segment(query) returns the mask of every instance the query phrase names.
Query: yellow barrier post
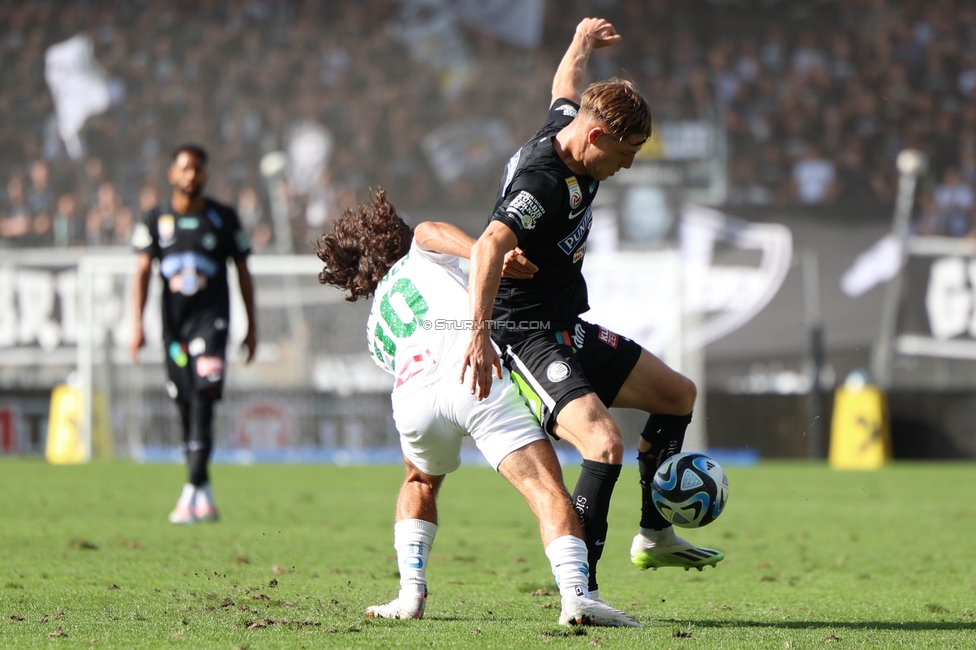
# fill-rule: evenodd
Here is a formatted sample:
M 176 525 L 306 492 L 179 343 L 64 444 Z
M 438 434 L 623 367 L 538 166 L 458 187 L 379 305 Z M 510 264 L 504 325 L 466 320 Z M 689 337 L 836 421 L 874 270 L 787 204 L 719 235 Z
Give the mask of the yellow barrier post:
M 79 423 L 83 408 L 82 392 L 76 387 L 62 384 L 55 387 L 52 392 L 45 455 L 47 461 L 53 464 L 76 464 L 89 462 L 92 453 L 81 438 L 79 430 Z M 93 445 L 95 457 L 112 457 L 111 431 L 105 402 L 101 395 L 96 393 L 92 401 L 93 415 Z
M 863 373 L 852 373 L 841 387 L 836 390 L 832 417 L 829 456 L 829 465 L 835 469 L 860 470 L 878 469 L 892 458 L 888 413 L 886 397 L 878 387 L 868 383 Z

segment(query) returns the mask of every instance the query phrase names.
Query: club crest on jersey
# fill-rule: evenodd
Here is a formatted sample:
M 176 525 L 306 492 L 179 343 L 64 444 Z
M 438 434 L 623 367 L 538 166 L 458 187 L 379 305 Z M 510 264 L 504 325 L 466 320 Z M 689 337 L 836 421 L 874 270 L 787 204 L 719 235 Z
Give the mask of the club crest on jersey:
M 159 236 L 159 243 L 161 247 L 165 247 L 174 243 L 175 225 L 175 221 L 174 216 L 170 214 L 159 216 L 157 223 L 157 227 Z
M 570 366 L 566 362 L 560 361 L 553 361 L 548 367 L 546 373 L 547 378 L 552 382 L 557 383 L 567 379 L 572 373 Z
M 572 254 L 574 250 L 579 244 L 585 240 L 592 222 L 592 211 L 587 209 L 584 217 L 579 223 L 572 233 L 558 243 L 559 248 L 567 255 Z
M 515 196 L 506 209 L 507 213 L 518 219 L 523 229 L 530 230 L 534 228 L 538 219 L 542 217 L 545 212 L 543 206 L 533 195 L 526 191 L 522 191 Z
M 569 104 L 565 104 L 555 109 L 555 110 L 561 112 L 568 117 L 575 117 L 577 114 L 577 109 Z
M 582 192 L 577 180 L 574 176 L 565 179 L 568 187 L 570 206 L 571 210 L 576 210 L 582 202 Z M 571 213 L 569 218 L 573 219 L 573 214 Z

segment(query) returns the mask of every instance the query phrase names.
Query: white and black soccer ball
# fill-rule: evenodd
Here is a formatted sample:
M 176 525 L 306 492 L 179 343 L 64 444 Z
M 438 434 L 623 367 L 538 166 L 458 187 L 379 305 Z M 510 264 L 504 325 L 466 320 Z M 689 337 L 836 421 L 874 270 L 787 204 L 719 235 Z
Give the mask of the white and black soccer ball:
M 652 483 L 652 496 L 654 504 L 663 517 L 675 526 L 690 528 L 702 527 L 714 521 L 723 511 L 728 499 L 728 482 L 725 472 L 717 462 L 702 453 L 687 452 L 677 454 L 664 461 L 655 474 Z

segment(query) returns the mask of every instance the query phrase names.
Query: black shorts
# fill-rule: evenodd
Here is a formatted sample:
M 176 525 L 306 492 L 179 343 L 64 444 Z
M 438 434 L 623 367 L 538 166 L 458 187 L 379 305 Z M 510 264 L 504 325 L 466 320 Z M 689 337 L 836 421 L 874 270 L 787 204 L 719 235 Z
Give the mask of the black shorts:
M 222 396 L 222 392 L 226 366 L 227 329 L 219 330 L 210 330 L 193 337 L 186 341 L 164 339 L 164 348 L 168 378 L 167 389 L 172 399 L 188 399 L 193 391 L 213 390 L 218 399 Z
M 508 345 L 504 352 L 504 361 L 525 400 L 546 431 L 556 439 L 553 428 L 557 415 L 564 406 L 578 397 L 595 392 L 605 406 L 610 407 L 627 378 L 638 362 L 642 349 L 640 344 L 600 326 L 579 320 L 571 330 L 540 330 L 515 343 Z

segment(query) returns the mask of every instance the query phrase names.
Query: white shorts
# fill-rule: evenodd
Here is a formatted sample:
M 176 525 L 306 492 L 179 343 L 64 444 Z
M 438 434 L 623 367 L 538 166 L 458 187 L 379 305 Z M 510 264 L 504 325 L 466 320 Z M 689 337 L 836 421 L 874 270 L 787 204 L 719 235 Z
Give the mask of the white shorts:
M 446 363 L 447 367 L 433 383 L 425 383 L 415 389 L 407 384 L 392 392 L 393 413 L 404 456 L 421 471 L 430 475 L 442 475 L 455 471 L 461 464 L 460 452 L 463 436 L 470 435 L 481 452 L 495 470 L 507 455 L 537 440 L 546 440 L 547 436 L 521 397 L 507 370 L 503 369 L 502 379 L 494 378 L 489 396 L 480 402 L 469 391 L 468 385 L 458 382 L 457 365 Z

